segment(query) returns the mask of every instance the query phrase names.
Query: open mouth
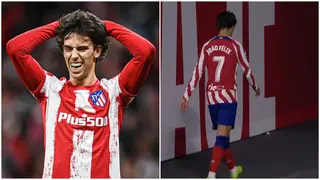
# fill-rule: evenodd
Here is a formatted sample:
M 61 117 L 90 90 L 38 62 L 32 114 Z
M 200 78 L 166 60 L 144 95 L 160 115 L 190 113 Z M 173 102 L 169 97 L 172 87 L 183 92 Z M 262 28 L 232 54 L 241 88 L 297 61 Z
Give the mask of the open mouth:
M 70 64 L 72 68 L 78 68 L 82 66 L 82 63 L 78 63 L 80 62 L 76 63 L 74 62 Z

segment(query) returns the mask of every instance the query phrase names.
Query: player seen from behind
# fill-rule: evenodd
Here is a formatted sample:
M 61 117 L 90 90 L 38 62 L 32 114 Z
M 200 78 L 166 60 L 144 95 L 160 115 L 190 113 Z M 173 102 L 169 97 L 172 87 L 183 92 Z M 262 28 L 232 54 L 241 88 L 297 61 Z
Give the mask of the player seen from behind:
M 216 25 L 219 30 L 219 34 L 208 41 L 203 45 L 198 63 L 197 63 L 190 81 L 183 96 L 181 104 L 181 111 L 184 111 L 188 106 L 188 102 L 191 95 L 203 74 L 205 67 L 208 69 L 208 79 L 206 91 L 208 106 L 213 125 L 213 129 L 217 131 L 215 144 L 213 148 L 208 178 L 215 178 L 222 159 L 225 161 L 229 169 L 230 169 L 231 177 L 236 178 L 242 173 L 242 166 L 235 166 L 232 150 L 230 146 L 230 132 L 234 127 L 237 108 L 237 94 L 236 71 L 238 63 L 241 66 L 245 76 L 258 97 L 260 94 L 260 90 L 256 83 L 245 54 L 242 44 L 231 37 L 234 31 L 237 21 L 235 16 L 232 12 L 228 11 L 218 15 Z

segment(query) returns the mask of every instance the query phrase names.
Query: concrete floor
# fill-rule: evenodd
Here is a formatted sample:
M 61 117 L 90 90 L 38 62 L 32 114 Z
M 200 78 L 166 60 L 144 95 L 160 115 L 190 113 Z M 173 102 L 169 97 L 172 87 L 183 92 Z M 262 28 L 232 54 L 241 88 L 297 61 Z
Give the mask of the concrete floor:
M 230 145 L 232 146 L 236 163 L 242 165 L 244 171 L 239 178 L 318 178 L 318 120 L 311 120 L 296 125 L 271 132 L 269 135 L 264 134 L 247 139 L 235 142 Z M 192 154 L 181 158 L 161 162 L 161 178 L 203 178 L 207 177 L 211 155 L 211 148 L 205 151 Z M 222 162 L 220 168 L 217 174 L 217 177 L 225 178 L 229 177 L 229 172 L 225 164 Z

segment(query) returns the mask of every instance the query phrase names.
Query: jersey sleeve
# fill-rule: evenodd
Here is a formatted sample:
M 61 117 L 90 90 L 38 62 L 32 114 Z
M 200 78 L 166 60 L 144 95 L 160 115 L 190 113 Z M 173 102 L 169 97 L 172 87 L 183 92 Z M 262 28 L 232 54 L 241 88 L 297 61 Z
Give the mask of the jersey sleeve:
M 128 105 L 136 95 L 142 85 L 146 79 L 156 52 L 155 47 L 147 40 L 139 35 L 128 29 L 116 23 L 109 21 L 104 21 L 107 29 L 108 34 L 113 37 L 125 46 L 129 50 L 133 57 L 119 74 L 119 84 L 121 91 L 122 102 L 123 106 Z
M 30 92 L 38 99 L 42 94 L 41 90 L 45 83 L 47 77 L 46 73 L 36 60 L 30 55 L 31 51 L 39 45 L 45 41 L 55 36 L 56 27 L 58 26 L 58 22 L 54 22 L 49 24 L 26 32 L 22 34 L 17 36 L 9 41 L 6 46 L 7 52 L 19 76 L 23 83 Z
M 247 59 L 246 55 L 244 51 L 244 49 L 241 43 L 236 42 L 237 46 L 236 45 L 236 49 L 238 64 L 240 64 L 240 65 L 247 80 L 252 87 L 254 91 L 256 91 L 258 87 L 256 83 L 254 75 L 251 69 Z
M 202 48 L 201 52 L 200 57 L 193 71 L 193 73 L 191 79 L 188 84 L 184 94 L 183 97 L 184 99 L 189 100 L 190 96 L 191 98 L 192 93 L 198 84 L 204 72 L 205 66 L 206 64 L 204 50 L 205 44 Z

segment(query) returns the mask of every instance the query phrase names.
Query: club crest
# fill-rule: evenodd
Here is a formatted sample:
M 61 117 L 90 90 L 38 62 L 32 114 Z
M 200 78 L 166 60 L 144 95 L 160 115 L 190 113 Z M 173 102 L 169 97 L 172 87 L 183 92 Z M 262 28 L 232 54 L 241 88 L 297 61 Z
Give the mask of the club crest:
M 96 91 L 90 94 L 90 96 L 89 96 L 92 101 L 93 104 L 99 107 L 104 107 L 107 101 L 106 97 L 103 92 L 102 90 L 97 90 L 99 91 Z

